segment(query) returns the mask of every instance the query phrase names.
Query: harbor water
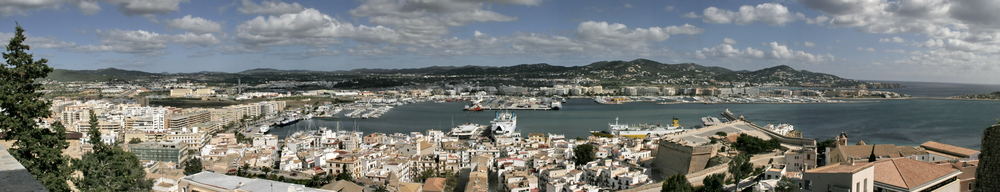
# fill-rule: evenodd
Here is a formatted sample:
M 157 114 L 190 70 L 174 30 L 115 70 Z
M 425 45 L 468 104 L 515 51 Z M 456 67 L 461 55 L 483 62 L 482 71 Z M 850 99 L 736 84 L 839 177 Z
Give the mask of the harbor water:
M 691 128 L 701 124 L 700 118 L 706 116 L 717 116 L 727 108 L 734 113 L 746 116 L 748 120 L 760 125 L 786 123 L 794 125 L 795 129 L 803 131 L 805 137 L 823 139 L 831 138 L 842 132 L 848 133 L 852 143 L 862 140 L 871 144 L 888 144 L 915 145 L 931 140 L 978 149 L 983 130 L 997 121 L 1000 116 L 1000 101 L 976 101 L 920 99 L 904 100 L 878 100 L 867 102 L 815 104 L 677 104 L 631 103 L 616 105 L 598 104 L 589 99 L 570 99 L 563 106 L 562 110 L 540 111 L 525 110 L 515 112 L 519 116 L 517 130 L 523 133 L 544 133 L 563 134 L 570 138 L 588 136 L 590 131 L 607 129 L 608 123 L 619 117 L 623 123 L 650 123 L 667 125 L 673 117 L 681 118 L 681 125 Z M 440 103 L 427 102 L 400 106 L 376 119 L 346 119 L 316 118 L 281 127 L 276 127 L 270 132 L 283 137 L 296 131 L 315 129 L 322 127 L 337 129 L 338 121 L 342 130 L 356 130 L 368 133 L 374 132 L 393 133 L 423 132 L 429 129 L 446 130 L 463 123 L 489 124 L 497 111 L 463 111 L 464 102 Z

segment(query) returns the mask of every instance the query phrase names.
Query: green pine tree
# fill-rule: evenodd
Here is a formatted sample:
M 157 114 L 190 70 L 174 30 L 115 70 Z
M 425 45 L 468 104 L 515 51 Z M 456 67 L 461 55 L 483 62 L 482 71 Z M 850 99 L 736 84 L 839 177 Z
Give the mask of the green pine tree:
M 89 143 L 93 146 L 93 150 L 83 155 L 82 158 L 73 162 L 74 167 L 83 173 L 82 177 L 75 179 L 74 182 L 81 191 L 148 191 L 152 186 L 152 181 L 145 178 L 145 171 L 141 165 L 138 158 L 133 154 L 114 144 L 109 145 L 100 141 L 101 134 L 99 130 L 96 115 L 91 109 L 90 114 Z
M 190 175 L 198 173 L 202 171 L 203 169 L 203 165 L 200 159 L 198 158 L 191 158 L 184 161 L 184 174 L 186 175 Z
M 15 33 L 2 55 L 5 60 L 0 66 L 0 110 L 0 132 L 4 140 L 16 140 L 9 151 L 16 159 L 44 185 L 51 191 L 68 191 L 67 180 L 71 172 L 68 166 L 68 158 L 60 154 L 68 145 L 65 141 L 65 128 L 60 124 L 54 124 L 51 129 L 41 129 L 37 127 L 37 119 L 49 116 L 51 112 L 49 111 L 50 103 L 42 98 L 43 93 L 38 92 L 44 88 L 34 80 L 46 77 L 53 69 L 47 65 L 47 59 L 35 60 L 32 54 L 28 53 L 31 47 L 23 43 L 26 39 L 23 28 L 19 25 L 15 29 Z
M 986 129 L 983 136 L 981 145 L 982 149 L 979 158 L 980 161 L 976 171 L 976 176 L 975 191 L 991 191 L 995 189 L 1000 189 L 1000 121 L 998 123 Z
M 98 149 L 83 155 L 81 159 L 74 161 L 74 167 L 83 173 L 82 177 L 75 179 L 74 182 L 81 191 L 148 191 L 152 186 L 152 181 L 145 178 L 145 172 L 138 159 L 134 154 L 128 152 L 117 146 L 109 146 L 109 147 Z
M 95 149 L 98 147 L 103 147 L 101 140 L 101 134 L 97 117 L 95 111 L 91 109 L 90 111 L 89 109 L 89 126 L 90 126 L 88 130 L 89 140 L 88 144 L 89 142 Z
M 695 192 L 694 188 L 683 174 L 679 174 L 671 176 L 665 180 L 662 186 L 661 192 Z
M 578 145 L 572 150 L 574 151 L 575 163 L 578 165 L 582 165 L 586 164 L 591 161 L 595 160 L 596 155 L 595 153 L 595 149 L 594 145 L 588 144 L 581 144 L 583 145 Z
M 724 192 L 725 174 L 726 173 L 719 173 L 715 174 L 712 174 L 704 178 L 703 182 L 704 186 L 698 191 L 703 192 Z
M 742 152 L 737 155 L 729 162 L 728 167 L 728 171 L 735 181 L 737 188 L 742 180 L 743 179 L 751 175 L 753 171 L 753 166 L 749 161 L 751 157 L 750 155 L 744 152 Z

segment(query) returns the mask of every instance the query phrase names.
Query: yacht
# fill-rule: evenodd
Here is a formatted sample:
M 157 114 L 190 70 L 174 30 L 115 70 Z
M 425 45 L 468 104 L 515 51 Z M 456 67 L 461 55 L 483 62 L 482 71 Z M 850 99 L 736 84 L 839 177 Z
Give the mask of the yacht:
M 484 126 L 477 124 L 470 123 L 466 123 L 458 126 L 449 131 L 449 135 L 452 136 L 457 137 L 461 139 L 468 139 L 478 135 L 485 129 L 485 126 Z
M 614 123 L 609 123 L 609 129 L 608 131 L 611 135 L 618 136 L 636 138 L 645 138 L 651 136 L 659 136 L 673 133 L 677 133 L 685 131 L 683 127 L 679 125 L 679 118 L 673 118 L 671 126 L 663 126 L 651 124 L 620 124 L 617 116 Z
M 261 126 L 259 129 L 260 134 L 261 133 L 265 133 L 269 132 L 270 128 L 270 126 L 264 125 L 265 126 Z
M 495 135 L 507 135 L 512 133 L 516 130 L 517 118 L 516 114 L 508 111 L 502 112 L 496 112 L 495 119 L 491 121 L 491 128 Z

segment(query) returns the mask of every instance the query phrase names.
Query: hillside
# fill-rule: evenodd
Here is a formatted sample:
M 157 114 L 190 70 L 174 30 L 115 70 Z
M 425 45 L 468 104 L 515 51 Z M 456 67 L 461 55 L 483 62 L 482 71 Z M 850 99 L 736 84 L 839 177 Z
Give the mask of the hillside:
M 48 75 L 48 79 L 59 81 L 98 81 L 121 80 L 130 80 L 144 78 L 154 78 L 160 75 L 160 74 L 139 71 L 125 70 L 113 68 L 104 68 L 106 69 L 88 70 L 76 70 L 56 69 Z
M 257 83 L 277 80 L 300 81 L 321 81 L 342 82 L 350 84 L 354 87 L 364 87 L 372 81 L 389 81 L 393 82 L 385 85 L 409 85 L 413 84 L 473 80 L 480 83 L 503 85 L 504 84 L 518 84 L 519 79 L 535 79 L 537 84 L 537 79 L 582 79 L 604 85 L 631 85 L 654 84 L 683 85 L 724 85 L 737 82 L 757 84 L 767 83 L 790 86 L 809 86 L 846 87 L 865 83 L 859 81 L 846 79 L 833 75 L 796 69 L 783 65 L 752 71 L 735 71 L 721 67 L 705 66 L 693 63 L 668 64 L 646 59 L 637 59 L 629 61 L 602 61 L 580 66 L 557 66 L 543 63 L 506 66 L 435 66 L 419 68 L 393 69 L 359 69 L 340 71 L 285 70 L 264 68 L 252 69 L 234 73 L 210 72 L 159 74 L 110 68 L 97 70 L 58 70 L 50 75 L 50 79 L 61 81 L 102 81 L 114 79 L 132 80 L 137 79 L 151 79 L 164 77 L 207 82 L 234 82 L 237 78 L 246 83 Z M 384 83 L 374 83 L 380 86 Z

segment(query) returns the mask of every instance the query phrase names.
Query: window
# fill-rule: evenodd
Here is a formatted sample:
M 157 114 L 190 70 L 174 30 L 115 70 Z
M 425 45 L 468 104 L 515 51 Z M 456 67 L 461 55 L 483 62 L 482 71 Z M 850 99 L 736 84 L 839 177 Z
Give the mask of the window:
M 866 177 L 864 180 L 864 192 L 867 192 L 868 180 Z
M 861 192 L 861 187 L 860 183 L 856 183 L 856 190 L 854 191 Z

